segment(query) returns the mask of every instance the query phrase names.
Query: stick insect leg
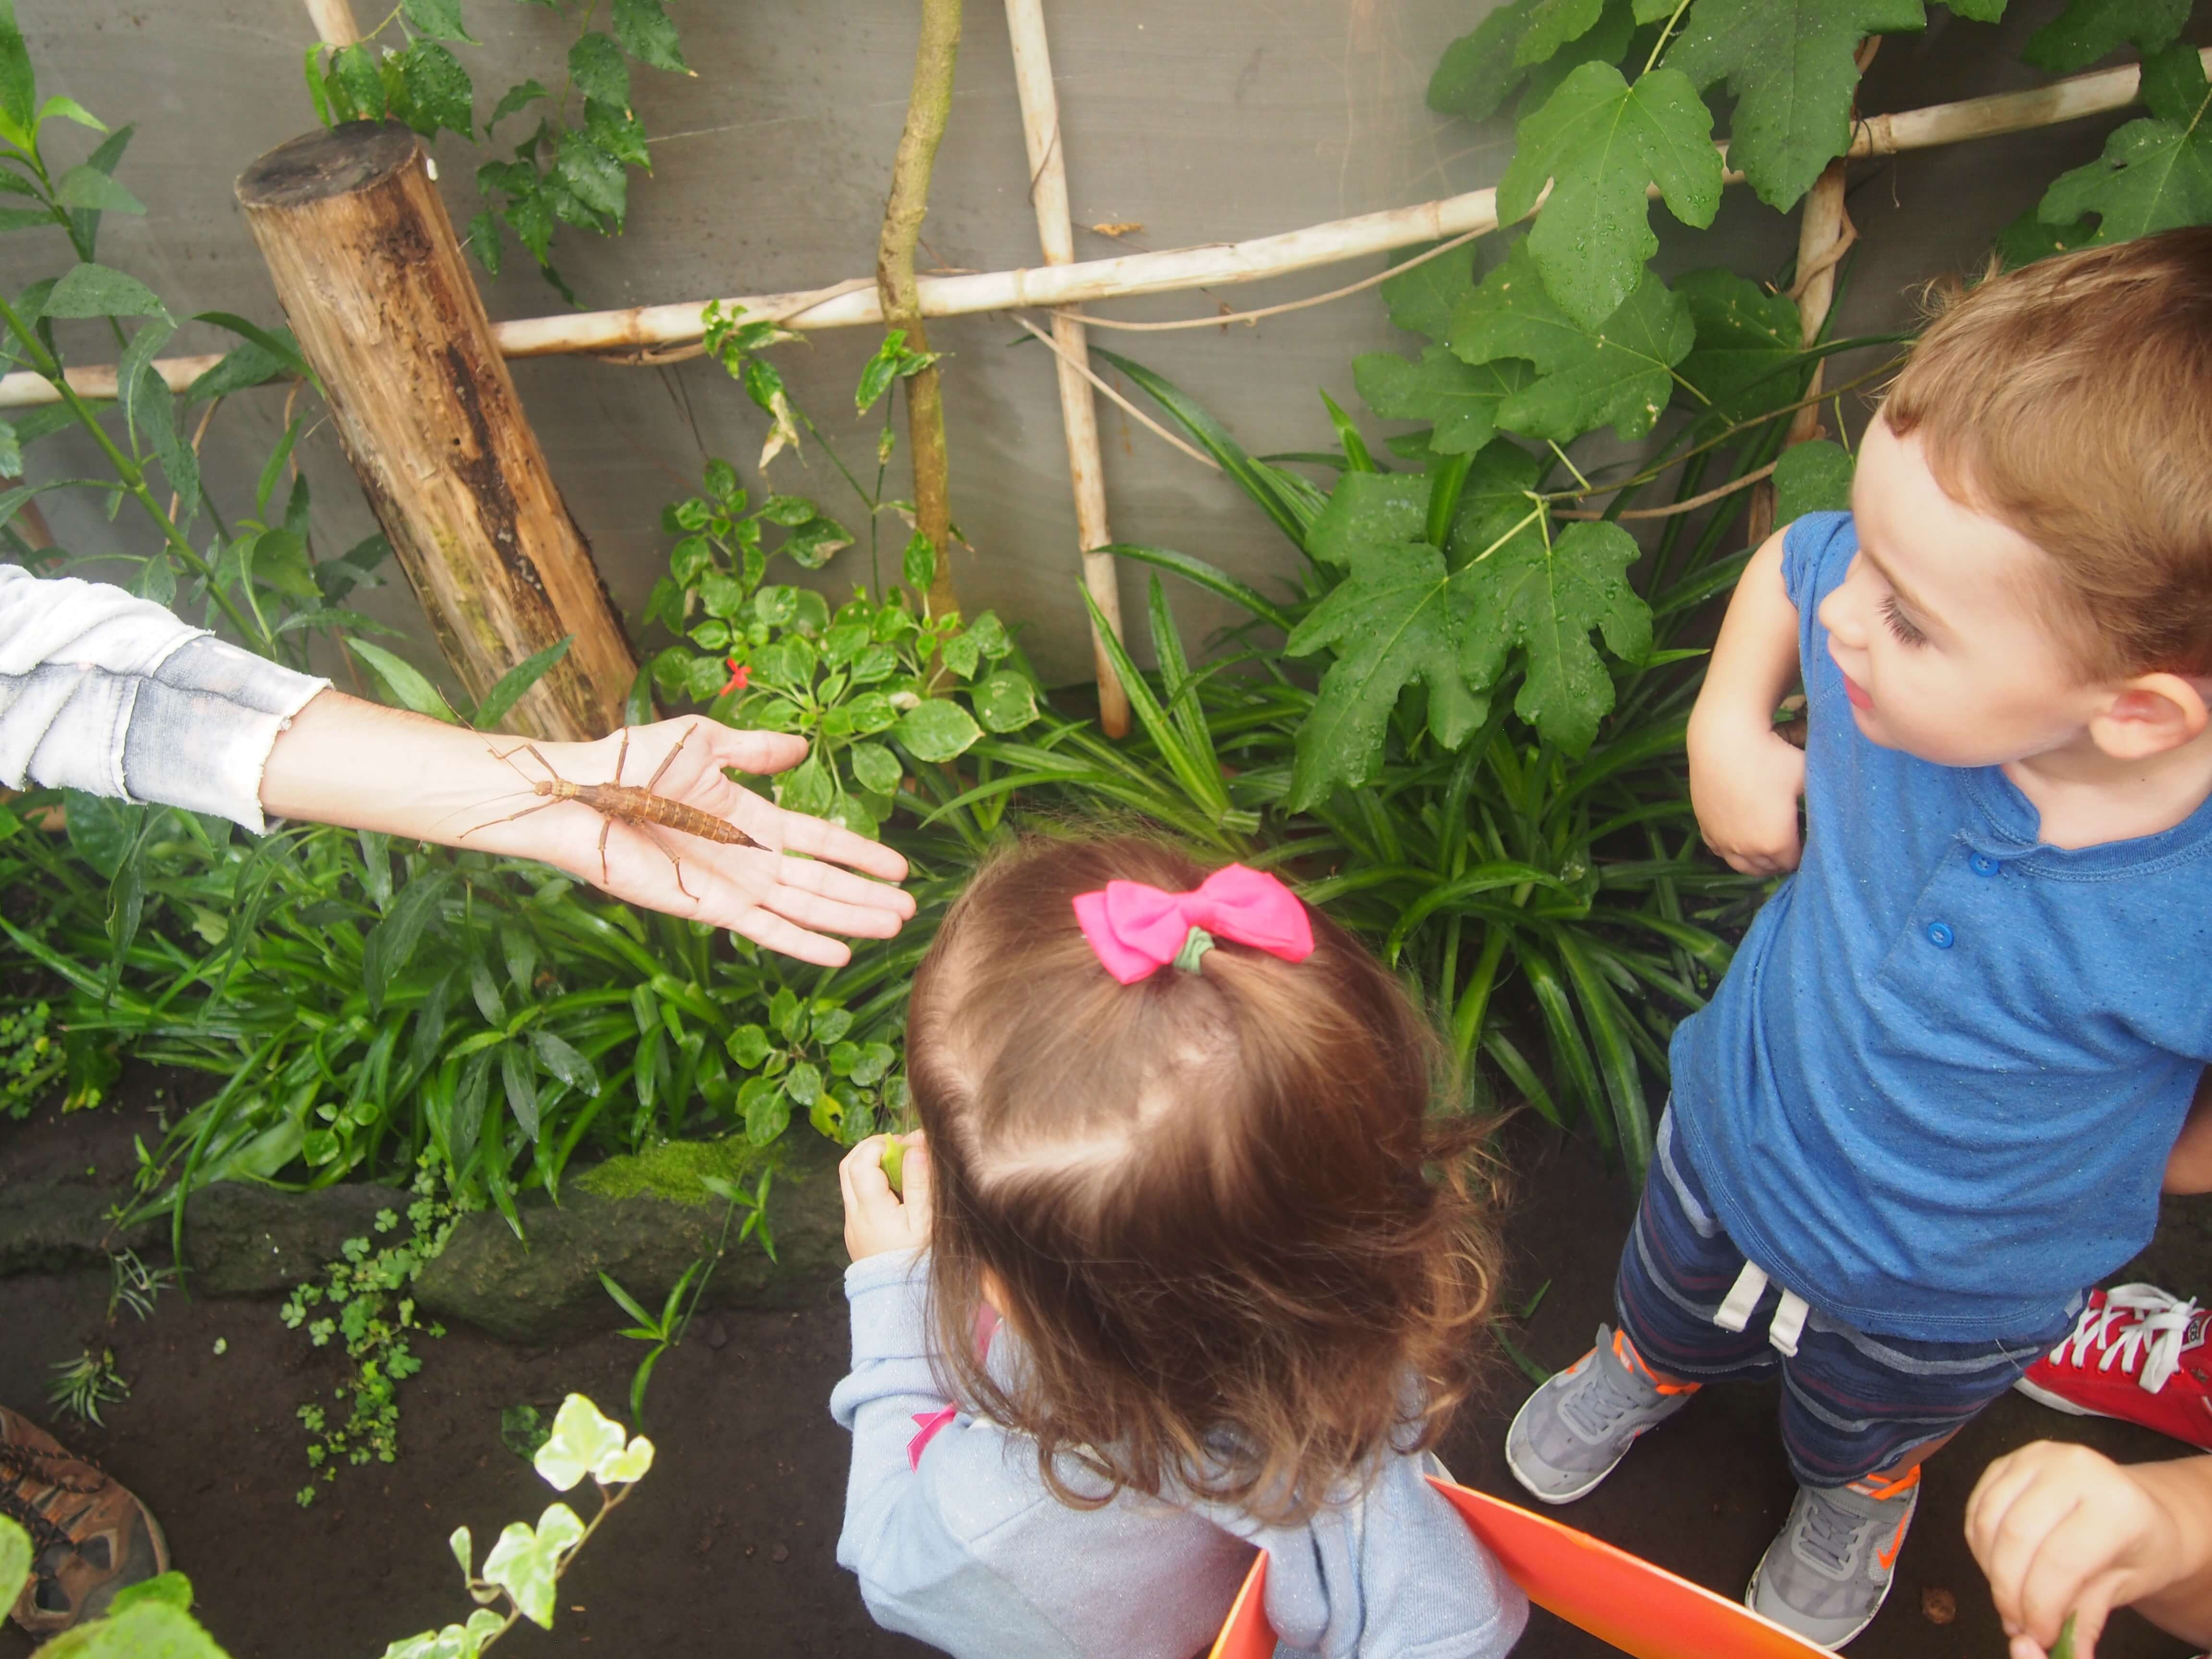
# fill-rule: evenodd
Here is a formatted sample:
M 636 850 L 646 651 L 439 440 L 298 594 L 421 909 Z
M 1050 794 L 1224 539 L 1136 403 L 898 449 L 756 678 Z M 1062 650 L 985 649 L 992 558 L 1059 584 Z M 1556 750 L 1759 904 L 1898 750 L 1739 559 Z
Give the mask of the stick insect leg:
M 626 763 L 627 751 L 631 729 L 626 726 L 623 728 L 621 742 L 618 750 L 617 762 L 612 781 L 615 786 L 620 786 Z
M 465 839 L 467 836 L 484 829 L 516 820 L 562 804 L 558 799 L 546 801 L 506 817 L 486 821 L 461 832 L 456 839 Z
M 602 890 L 608 890 L 610 882 L 607 855 L 608 839 L 613 821 L 611 817 L 603 819 L 602 830 L 598 844 L 598 849 L 602 863 Z
M 684 883 L 682 860 L 646 823 L 636 826 L 670 861 L 673 868 L 679 892 L 696 903 L 699 896 L 692 892 Z
M 688 728 L 684 736 L 670 751 L 653 775 L 646 787 L 647 794 L 655 791 L 661 779 L 681 751 L 691 734 Z

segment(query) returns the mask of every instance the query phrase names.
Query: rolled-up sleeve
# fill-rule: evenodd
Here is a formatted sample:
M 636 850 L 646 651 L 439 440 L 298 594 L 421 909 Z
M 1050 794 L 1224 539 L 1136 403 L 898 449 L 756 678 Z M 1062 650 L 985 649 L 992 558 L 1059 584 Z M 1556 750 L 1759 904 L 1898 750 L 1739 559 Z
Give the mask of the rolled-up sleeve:
M 275 739 L 292 716 L 329 683 L 246 653 L 118 588 L 72 579 L 40 579 L 18 567 L 0 566 L 0 783 L 16 789 L 33 784 L 218 814 L 258 833 L 265 827 L 258 799 L 262 775 Z

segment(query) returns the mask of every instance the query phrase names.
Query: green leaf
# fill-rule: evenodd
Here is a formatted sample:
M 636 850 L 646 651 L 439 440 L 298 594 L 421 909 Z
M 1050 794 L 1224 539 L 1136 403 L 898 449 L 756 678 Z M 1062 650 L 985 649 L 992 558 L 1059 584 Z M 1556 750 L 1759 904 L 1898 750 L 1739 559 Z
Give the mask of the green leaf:
M 23 468 L 21 437 L 13 423 L 0 419 L 0 477 L 21 477 Z
M 918 595 L 926 594 L 933 584 L 937 568 L 937 557 L 934 545 L 925 532 L 916 531 L 909 538 L 902 555 L 902 573 L 906 584 Z
M 1707 400 L 1702 404 L 1684 395 L 1690 406 L 1708 410 L 1719 424 L 1747 421 L 1783 408 L 1802 395 L 1804 372 L 1791 373 L 1791 364 L 1802 362 L 1800 315 L 1796 303 L 1785 295 L 1769 293 L 1759 285 L 1723 269 L 1691 270 L 1677 279 L 1673 289 L 1686 307 L 1694 327 L 1695 346 L 1680 364 L 1680 377 Z
M 1606 522 L 1571 523 L 1547 549 L 1527 538 L 1515 538 L 1489 560 L 1468 566 L 1462 573 L 1481 578 L 1468 630 L 1466 672 L 1470 683 L 1486 687 L 1502 672 L 1509 650 L 1520 649 L 1527 667 L 1514 710 L 1547 740 L 1577 756 L 1594 740 L 1598 721 L 1613 706 L 1614 684 L 1589 637 L 1596 630 L 1616 657 L 1632 661 L 1643 657 L 1650 643 L 1650 612 L 1626 580 L 1626 571 L 1642 554 L 1632 538 L 1617 525 Z
M 44 316 L 60 318 L 85 318 L 149 316 L 171 320 L 164 305 L 150 289 L 126 274 L 100 264 L 80 262 L 55 284 L 43 307 Z
M 401 12 L 407 24 L 415 31 L 441 40 L 455 40 L 477 45 L 475 38 L 468 34 L 463 24 L 459 0 L 401 0 Z
M 466 138 L 473 137 L 473 82 L 459 62 L 441 45 L 419 40 L 397 59 L 407 100 L 412 106 L 414 127 L 425 137 L 434 137 L 441 127 Z
M 28 1534 L 14 1520 L 0 1516 L 0 1606 L 12 1607 L 31 1571 L 34 1553 Z
M 767 1030 L 757 1024 L 749 1024 L 738 1027 L 726 1042 L 726 1049 L 732 1059 L 746 1070 L 757 1070 L 765 1060 L 772 1047 Z
M 417 669 L 385 648 L 356 638 L 348 638 L 345 645 L 379 674 L 389 691 L 401 706 L 451 724 L 463 724 L 443 696 Z
M 2174 42 L 2187 24 L 2191 11 L 2191 0 L 2070 0 L 2062 13 L 2031 34 L 2021 51 L 2023 60 L 2052 76 L 2072 76 L 2127 44 L 2133 44 L 2146 61 Z
M 1422 474 L 1346 473 L 1340 477 L 1308 533 L 1308 551 L 1317 562 L 1347 567 L 1362 550 L 1393 547 L 1424 539 L 1430 488 L 1429 477 Z
M 1439 341 L 1447 334 L 1454 308 L 1475 287 L 1474 250 L 1462 248 L 1403 270 L 1380 283 L 1378 292 L 1386 302 L 1392 322 L 1399 327 Z
M 2212 96 L 2197 48 L 2185 42 L 2171 46 L 2144 62 L 2140 94 L 2152 115 L 2127 124 L 2109 136 L 2100 159 L 2065 173 L 2051 183 L 2038 209 L 2038 217 L 2048 225 L 2069 225 L 2091 213 L 2100 216 L 2094 241 L 2108 244 L 2174 228 L 2212 222 Z
M 739 1088 L 737 1103 L 744 1120 L 747 1139 L 754 1146 L 767 1146 L 776 1139 L 788 1125 L 792 1106 L 777 1079 L 755 1076 Z
M 897 789 L 904 770 L 890 750 L 880 744 L 865 743 L 854 745 L 848 755 L 853 775 L 862 788 L 878 795 L 890 795 Z
M 487 133 L 501 120 L 522 109 L 531 103 L 549 97 L 548 90 L 534 78 L 529 78 L 509 88 L 501 98 L 485 125 Z
M 572 130 L 562 134 L 553 177 L 588 209 L 610 216 L 619 228 L 626 210 L 627 174 L 621 162 L 605 150 L 585 132 Z
M 602 1083 L 594 1066 L 582 1054 L 559 1036 L 539 1028 L 528 1033 L 532 1051 L 539 1063 L 556 1079 L 586 1097 L 597 1097 Z
M 2094 219 L 2086 216 L 2067 224 L 2045 225 L 2032 208 L 2008 223 L 1995 238 L 1994 249 L 2005 269 L 2014 269 L 2071 249 L 2087 245 L 2096 239 L 2098 227 Z
M 1525 67 L 1547 61 L 1566 45 L 1587 33 L 1598 22 L 1604 0 L 1538 0 L 1526 15 L 1526 22 L 1515 46 L 1513 58 L 1516 66 Z
M 1650 225 L 1645 185 L 1656 182 L 1668 208 L 1682 222 L 1701 228 L 1710 223 L 1719 202 L 1723 169 L 1711 141 L 1711 114 L 1687 77 L 1671 69 L 1656 70 L 1630 85 L 1612 65 L 1589 62 L 1575 70 L 1544 104 L 1519 124 L 1517 148 L 1497 188 L 1500 219 L 1511 223 L 1532 210 L 1549 183 L 1551 192 L 1526 241 L 1551 295 L 1572 318 L 1593 326 L 1613 313 L 1637 286 L 1658 241 Z
M 625 166 L 651 170 L 651 161 L 646 131 L 632 110 L 593 100 L 586 101 L 585 129 L 586 137 L 604 153 Z
M 587 98 L 627 110 L 630 101 L 629 73 L 627 61 L 615 39 L 604 33 L 590 31 L 581 34 L 569 51 L 568 63 L 574 85 Z
M 1546 61 L 1529 66 L 1523 92 L 1516 108 L 1516 115 L 1524 116 L 1541 106 L 1566 78 L 1584 64 L 1595 62 L 1619 67 L 1630 46 L 1638 25 L 1632 0 L 1607 0 L 1596 24 L 1564 46 Z
M 1018 731 L 1036 720 L 1038 714 L 1033 688 L 1028 678 L 1010 669 L 995 672 L 974 688 L 971 697 L 976 715 L 984 728 L 996 734 Z M 889 789 L 878 789 L 877 793 L 889 793 Z
M 1519 46 L 1540 0 L 1512 0 L 1486 14 L 1475 30 L 1450 42 L 1440 59 L 1427 88 L 1426 102 L 1432 110 L 1480 121 L 1495 113 L 1526 76 L 1526 64 L 1519 56 Z
M 83 1624 L 45 1644 L 47 1659 L 224 1659 L 224 1651 L 185 1609 L 158 1598 L 118 1607 L 108 1617 Z
M 60 179 L 56 191 L 57 199 L 68 209 L 86 211 L 116 211 L 141 216 L 147 210 L 133 194 L 106 173 L 89 165 L 82 164 L 70 168 Z
M 0 130 L 21 148 L 27 149 L 35 120 L 36 98 L 35 74 L 15 16 L 13 0 L 0 0 Z
M 1462 744 L 1487 713 L 1487 698 L 1470 688 L 1462 670 L 1467 611 L 1474 584 L 1448 572 L 1443 553 L 1420 542 L 1358 544 L 1352 549 L 1349 575 L 1292 632 L 1285 647 L 1289 655 L 1305 656 L 1333 646 L 1336 657 L 1322 680 L 1317 707 L 1299 731 L 1293 775 L 1285 805 L 1294 811 L 1319 805 L 1338 784 L 1357 786 L 1370 777 L 1380 758 L 1384 727 L 1405 687 L 1425 684 L 1429 727 L 1448 748 Z
M 366 46 L 354 43 L 337 51 L 333 56 L 331 82 L 334 104 L 343 103 L 354 118 L 374 119 L 381 118 L 386 112 L 386 97 L 379 64 Z
M 140 1603 L 157 1603 L 188 1612 L 193 1602 L 193 1589 L 188 1576 L 172 1569 L 149 1578 L 128 1585 L 117 1591 L 108 1604 L 108 1617 L 120 1613 Z
M 965 709 L 947 699 L 929 699 L 902 714 L 890 735 L 917 759 L 929 764 L 951 761 L 973 745 L 983 735 L 981 728 Z
M 507 1042 L 498 1049 L 503 1089 L 508 1109 L 529 1140 L 536 1143 L 541 1132 L 541 1103 L 535 1072 L 527 1051 L 520 1042 Z
M 187 408 L 196 403 L 264 384 L 288 372 L 288 363 L 252 342 L 243 342 L 225 355 L 194 380 L 183 395 L 183 405 Z
M 362 987 L 372 1018 L 379 1014 L 392 980 L 405 969 L 419 945 L 423 933 L 435 918 L 439 903 L 455 878 L 449 869 L 411 880 L 398 895 L 388 912 L 369 932 L 362 945 Z
M 777 803 L 788 811 L 810 816 L 821 816 L 830 809 L 836 797 L 836 786 L 819 754 L 815 754 L 778 778 L 775 787 Z
M 1647 271 L 1630 297 L 1595 330 L 1583 329 L 1547 295 L 1525 240 L 1462 306 L 1454 320 L 1449 346 L 1462 360 L 1480 364 L 1516 356 L 1534 362 L 1539 377 L 1504 399 L 1496 413 L 1497 424 L 1509 432 L 1563 442 L 1609 422 L 1625 441 L 1647 434 L 1672 393 L 1672 369 L 1694 344 L 1695 329 L 1686 304 Z
M 1440 344 L 1425 347 L 1418 363 L 1389 353 L 1365 354 L 1353 360 L 1354 381 L 1360 395 L 1376 413 L 1387 418 L 1428 421 L 1433 426 L 1429 443 L 1436 453 L 1447 455 L 1474 453 L 1489 442 L 1495 431 L 1497 408 L 1511 394 L 1522 389 L 1532 376 L 1528 364 L 1510 359 L 1475 365 L 1464 362 Z
M 524 1615 L 543 1628 L 550 1628 L 553 1621 L 557 1572 L 563 1558 L 583 1537 L 585 1527 L 566 1504 L 556 1503 L 544 1511 L 535 1530 L 521 1521 L 509 1523 L 487 1556 L 481 1573 L 484 1580 L 506 1590 Z
M 566 656 L 574 641 L 573 634 L 532 654 L 502 675 L 477 707 L 469 723 L 479 730 L 492 729 L 529 690 Z
M 1849 509 L 1854 459 L 1837 444 L 1827 440 L 1811 440 L 1785 449 L 1771 477 L 1775 493 L 1774 523 L 1780 526 L 1808 512 Z
M 1725 77 L 1737 101 L 1731 122 L 1729 164 L 1742 171 L 1763 202 L 1784 211 L 1798 201 L 1827 163 L 1848 147 L 1852 103 L 1859 77 L 1854 54 L 1868 35 L 1921 30 L 1926 21 L 1921 0 L 1696 0 L 1665 62 L 1702 91 Z
M 68 836 L 72 850 L 107 879 L 114 879 L 144 819 L 145 810 L 113 799 L 65 789 L 64 794 Z
M 125 417 L 125 430 L 134 446 L 137 441 L 137 428 L 143 406 L 154 398 L 170 396 L 167 384 L 149 367 L 157 353 L 174 334 L 174 325 L 158 318 L 141 324 L 125 349 L 117 365 L 118 400 Z
M 616 35 L 626 50 L 648 65 L 663 70 L 689 75 L 692 73 L 684 60 L 676 27 L 667 16 L 662 0 L 614 0 L 611 22 Z

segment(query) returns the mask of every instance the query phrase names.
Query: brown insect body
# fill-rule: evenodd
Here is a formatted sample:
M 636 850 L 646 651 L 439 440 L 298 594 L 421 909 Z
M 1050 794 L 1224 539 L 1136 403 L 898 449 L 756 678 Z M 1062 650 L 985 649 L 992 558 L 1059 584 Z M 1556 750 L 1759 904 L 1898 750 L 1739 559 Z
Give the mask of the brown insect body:
M 669 753 L 645 787 L 619 782 L 627 758 L 629 732 L 624 730 L 613 781 L 605 784 L 580 784 L 560 776 L 533 744 L 526 743 L 504 754 L 493 749 L 495 757 L 514 767 L 513 755 L 527 751 L 550 775 L 529 781 L 532 794 L 546 798 L 543 805 L 528 808 L 498 822 L 507 822 L 565 801 L 574 801 L 600 814 L 605 821 L 597 847 L 602 860 L 602 884 L 607 881 L 606 850 L 609 830 L 616 821 L 637 828 L 656 844 L 674 867 L 678 890 L 696 899 L 684 882 L 681 860 L 649 832 L 651 827 L 672 830 L 722 844 L 769 850 L 732 823 L 683 802 L 654 793 L 653 789 L 689 740 L 689 732 Z

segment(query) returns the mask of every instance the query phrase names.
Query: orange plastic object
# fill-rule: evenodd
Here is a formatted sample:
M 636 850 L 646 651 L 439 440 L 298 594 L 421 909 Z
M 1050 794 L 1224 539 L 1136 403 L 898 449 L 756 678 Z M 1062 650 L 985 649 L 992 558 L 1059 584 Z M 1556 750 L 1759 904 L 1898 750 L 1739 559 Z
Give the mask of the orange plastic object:
M 1826 1651 L 1741 1606 L 1592 1536 L 1483 1493 L 1432 1479 L 1431 1483 L 1460 1512 L 1471 1528 L 1535 1604 L 1638 1659 L 1826 1659 Z M 1209 1659 L 1272 1659 L 1276 1642 L 1263 1605 L 1267 1557 L 1256 1558 Z

